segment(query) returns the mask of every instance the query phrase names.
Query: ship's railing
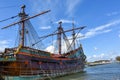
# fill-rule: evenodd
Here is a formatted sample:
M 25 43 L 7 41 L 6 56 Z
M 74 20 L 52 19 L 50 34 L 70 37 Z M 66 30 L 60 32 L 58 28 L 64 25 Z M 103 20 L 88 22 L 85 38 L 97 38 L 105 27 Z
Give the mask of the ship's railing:
M 0 58 L 0 62 L 11 61 L 16 61 L 16 58 L 14 57 L 10 57 L 6 56 L 6 57 L 3 58 L 3 57 Z
M 40 56 L 44 56 L 49 57 L 52 55 L 48 52 L 47 52 L 35 49 L 24 47 L 25 48 L 21 48 L 20 51 L 21 52 L 25 52 L 31 54 L 36 54 Z

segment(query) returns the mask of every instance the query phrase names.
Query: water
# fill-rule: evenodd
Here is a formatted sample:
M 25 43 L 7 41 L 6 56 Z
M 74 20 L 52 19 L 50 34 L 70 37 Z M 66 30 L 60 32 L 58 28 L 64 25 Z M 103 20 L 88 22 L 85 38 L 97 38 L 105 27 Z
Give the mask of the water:
M 61 77 L 53 79 L 51 80 L 120 80 L 120 63 L 111 63 L 113 64 L 108 64 L 96 66 L 94 66 L 86 68 L 84 72 L 82 73 L 71 74 L 71 75 Z

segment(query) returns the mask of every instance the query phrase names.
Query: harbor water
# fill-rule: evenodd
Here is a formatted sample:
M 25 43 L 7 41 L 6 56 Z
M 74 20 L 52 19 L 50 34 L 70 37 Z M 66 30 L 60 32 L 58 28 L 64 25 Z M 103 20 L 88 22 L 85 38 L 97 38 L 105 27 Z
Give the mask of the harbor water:
M 110 63 L 112 64 L 108 64 L 95 66 L 85 68 L 84 72 L 80 73 L 73 74 L 61 77 L 53 79 L 51 80 L 120 80 L 120 63 Z

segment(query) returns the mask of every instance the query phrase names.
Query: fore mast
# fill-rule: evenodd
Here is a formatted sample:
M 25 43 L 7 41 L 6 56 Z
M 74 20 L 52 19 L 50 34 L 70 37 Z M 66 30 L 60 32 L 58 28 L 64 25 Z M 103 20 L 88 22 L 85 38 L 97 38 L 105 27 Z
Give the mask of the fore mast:
M 50 10 L 47 10 L 33 16 L 29 16 L 28 18 L 28 16 L 25 12 L 25 6 L 24 4 L 21 8 L 21 12 L 16 16 L 19 16 L 20 17 L 20 21 L 15 22 L 6 26 L 0 29 L 5 29 L 15 25 L 18 24 L 19 25 L 21 29 L 19 34 L 20 36 L 20 41 L 19 45 L 23 47 L 26 46 L 25 44 L 25 40 L 26 36 L 25 38 L 26 30 L 25 32 L 26 25 L 25 25 L 27 20 L 28 21 L 31 19 L 44 14 L 50 12 Z M 12 16 L 12 18 L 13 18 L 13 17 Z
M 21 37 L 21 41 L 20 44 L 23 48 L 24 46 L 25 34 L 25 23 L 24 19 L 27 18 L 28 15 L 25 13 L 25 5 L 24 5 L 20 8 L 22 9 L 20 13 L 19 14 L 20 19 L 21 17 L 21 21 L 20 25 L 21 23 L 21 28 L 22 28 L 20 33 Z

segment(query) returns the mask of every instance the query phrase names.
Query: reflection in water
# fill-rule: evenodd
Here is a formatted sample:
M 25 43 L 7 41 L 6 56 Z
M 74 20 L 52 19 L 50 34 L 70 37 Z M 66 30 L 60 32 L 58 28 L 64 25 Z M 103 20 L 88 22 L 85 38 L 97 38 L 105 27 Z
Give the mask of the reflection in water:
M 67 76 L 63 76 L 58 78 L 52 79 L 55 80 L 120 80 L 120 63 L 111 63 L 113 64 L 109 64 L 96 66 L 86 68 L 84 72 L 73 74 Z

